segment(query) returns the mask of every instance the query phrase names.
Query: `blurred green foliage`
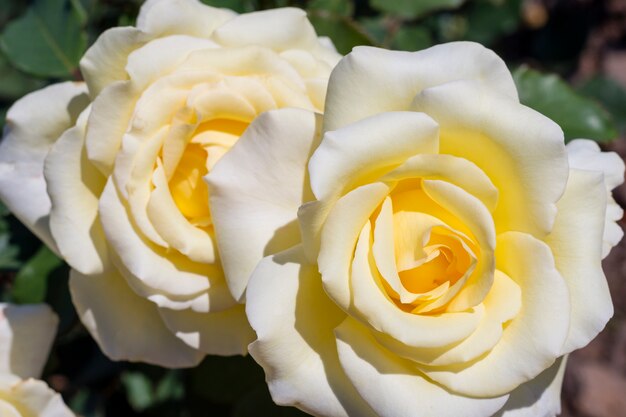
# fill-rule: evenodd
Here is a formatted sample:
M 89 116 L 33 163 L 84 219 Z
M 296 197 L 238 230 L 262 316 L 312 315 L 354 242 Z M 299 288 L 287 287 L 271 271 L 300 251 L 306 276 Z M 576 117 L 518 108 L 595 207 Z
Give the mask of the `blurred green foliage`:
M 583 52 L 589 48 L 590 35 L 610 18 L 611 12 L 604 2 L 576 2 L 559 0 L 201 0 L 213 6 L 230 8 L 240 13 L 285 6 L 306 8 L 312 23 L 320 35 L 331 37 L 340 53 L 348 53 L 355 45 L 369 45 L 400 50 L 416 51 L 438 43 L 461 40 L 476 41 L 496 50 L 512 69 L 523 103 L 545 114 L 561 126 L 567 139 L 586 137 L 603 143 L 626 133 L 626 92 L 622 86 L 601 72 L 586 73 L 579 68 Z M 20 303 L 47 301 L 61 318 L 59 333 L 44 376 L 53 387 L 62 392 L 68 404 L 79 414 L 86 417 L 148 416 L 163 417 L 175 416 L 188 417 L 223 416 L 242 417 L 305 415 L 294 408 L 278 407 L 272 403 L 262 371 L 250 357 L 208 357 L 195 369 L 171 371 L 148 365 L 109 361 L 101 352 L 78 320 L 68 289 L 68 268 L 0 204 L 0 300 Z M 23 95 L 54 82 L 80 79 L 79 61 L 86 48 L 108 27 L 134 24 L 141 0 L 0 0 L 0 127 L 10 105 Z M 599 47 L 625 49 L 626 40 L 621 37 Z

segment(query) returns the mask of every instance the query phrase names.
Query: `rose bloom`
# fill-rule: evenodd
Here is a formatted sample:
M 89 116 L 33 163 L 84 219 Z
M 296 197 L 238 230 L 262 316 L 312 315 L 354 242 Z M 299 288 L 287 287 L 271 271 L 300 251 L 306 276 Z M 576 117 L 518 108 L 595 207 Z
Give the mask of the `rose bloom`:
M 64 403 L 60 395 L 49 388 L 45 382 L 38 380 L 45 364 L 55 335 L 58 323 L 58 318 L 47 305 L 40 304 L 34 305 L 16 305 L 0 303 L 0 416 L 7 417 L 73 417 L 74 415 Z
M 290 106 L 321 112 L 329 74 L 339 57 L 328 40 L 318 38 L 303 10 L 290 8 L 238 15 L 228 10 L 212 8 L 194 0 L 150 0 L 142 6 L 136 27 L 120 27 L 106 31 L 84 55 L 80 68 L 86 83 L 62 83 L 40 90 L 19 100 L 7 114 L 7 128 L 0 150 L 0 198 L 28 226 L 72 266 L 70 285 L 73 301 L 82 320 L 108 357 L 175 367 L 196 365 L 206 353 L 223 355 L 244 354 L 254 335 L 247 321 L 244 309 L 228 291 L 217 249 L 213 226 L 222 220 L 211 214 L 205 178 L 260 112 Z
M 567 354 L 593 339 L 612 316 L 612 304 L 600 261 L 623 235 L 615 221 L 623 214 L 609 192 L 623 181 L 624 165 L 615 153 L 602 153 L 594 142 L 578 139 L 565 146 L 562 130 L 550 119 L 519 103 L 515 84 L 503 61 L 481 45 L 466 42 L 441 45 L 419 52 L 399 52 L 359 46 L 339 63 L 330 77 L 324 119 L 306 110 L 282 109 L 259 116 L 209 178 L 212 213 L 231 216 L 215 228 L 219 238 L 229 242 L 231 250 L 222 256 L 230 287 L 245 294 L 249 321 L 259 337 L 250 347 L 251 355 L 263 366 L 274 401 L 320 416 L 507 417 L 551 417 L 560 411 L 560 392 Z

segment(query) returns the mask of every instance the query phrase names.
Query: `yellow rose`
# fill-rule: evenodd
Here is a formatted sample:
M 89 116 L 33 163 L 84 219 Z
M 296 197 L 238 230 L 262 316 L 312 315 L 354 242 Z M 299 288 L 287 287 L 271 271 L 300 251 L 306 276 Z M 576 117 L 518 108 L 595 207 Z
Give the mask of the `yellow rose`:
M 224 265 L 238 264 L 226 272 L 232 288 L 246 288 L 247 315 L 258 336 L 249 351 L 264 368 L 274 401 L 321 416 L 512 417 L 554 416 L 560 409 L 560 390 L 567 353 L 588 343 L 604 326 L 612 314 L 611 301 L 600 259 L 622 236 L 614 221 L 622 212 L 610 197 L 610 190 L 623 181 L 624 165 L 616 154 L 600 152 L 598 146 L 584 139 L 565 146 L 561 129 L 551 120 L 519 103 L 515 85 L 503 61 L 491 51 L 473 43 L 452 43 L 413 53 L 358 47 L 341 61 L 330 76 L 324 119 L 304 110 L 283 109 L 267 113 L 257 119 L 209 178 L 213 215 L 232 214 L 229 220 L 216 225 L 217 238 L 239 243 L 240 250 L 223 254 Z
M 27 417 L 31 416 L 46 417 L 73 417 L 74 415 L 64 403 L 60 395 L 48 387 L 46 383 L 38 379 L 46 362 L 56 332 L 58 318 L 47 305 L 15 305 L 0 303 L 0 415 L 4 417 Z
M 329 73 L 340 57 L 327 39 L 319 39 L 302 9 L 289 8 L 238 15 L 228 10 L 212 8 L 194 0 L 148 0 L 140 11 L 136 27 L 121 27 L 106 31 L 85 54 L 80 65 L 86 83 L 60 83 L 24 97 L 8 112 L 5 136 L 0 149 L 0 199 L 72 267 L 70 284 L 73 300 L 83 322 L 110 358 L 149 362 L 169 367 L 194 366 L 207 354 L 244 354 L 253 335 L 242 306 L 233 298 L 225 282 L 213 228 L 221 220 L 210 213 L 207 186 L 203 180 L 249 125 L 261 112 L 286 107 L 322 111 Z

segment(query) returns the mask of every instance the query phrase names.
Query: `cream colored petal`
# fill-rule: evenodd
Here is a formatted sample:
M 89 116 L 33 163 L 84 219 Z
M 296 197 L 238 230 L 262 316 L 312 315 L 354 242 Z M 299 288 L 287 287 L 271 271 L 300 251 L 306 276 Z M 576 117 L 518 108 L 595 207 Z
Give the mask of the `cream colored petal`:
M 333 300 L 344 310 L 348 310 L 351 302 L 350 275 L 353 253 L 362 230 L 369 221 L 370 214 L 379 206 L 390 191 L 390 187 L 383 183 L 372 183 L 355 189 L 337 201 L 324 224 L 321 234 L 321 242 L 318 263 L 325 289 Z
M 553 231 L 545 240 L 552 250 L 557 268 L 564 278 L 569 289 L 571 310 L 571 318 L 569 334 L 562 353 L 567 353 L 584 346 L 592 340 L 604 327 L 613 314 L 613 308 L 608 286 L 601 264 L 602 254 L 602 234 L 607 195 L 604 179 L 600 172 L 572 169 L 565 193 L 558 203 L 558 212 Z
M 73 302 L 83 323 L 98 343 L 103 352 L 113 360 L 139 361 L 172 368 L 189 367 L 197 365 L 205 354 L 189 347 L 168 330 L 158 312 L 157 306 L 151 302 L 140 297 L 133 292 L 118 271 L 112 266 L 102 274 L 87 276 L 72 270 L 70 277 L 70 286 Z
M 259 338 L 250 345 L 250 353 L 264 369 L 271 394 L 277 404 L 295 406 L 311 414 L 332 417 L 344 417 L 351 416 L 374 417 L 375 415 L 360 397 L 342 371 L 338 361 L 333 330 L 345 317 L 341 310 L 329 300 L 320 284 L 320 278 L 314 265 L 307 264 L 301 247 L 297 246 L 289 250 L 263 259 L 253 274 L 248 288 L 246 313 Z
M 568 143 L 566 147 L 570 166 L 570 169 L 577 169 L 602 172 L 604 175 L 604 180 L 607 190 L 607 202 L 603 241 L 602 258 L 606 257 L 612 248 L 617 245 L 622 238 L 624 233 L 622 229 L 616 222 L 623 217 L 623 210 L 615 201 L 611 196 L 611 191 L 620 185 L 624 182 L 624 171 L 625 169 L 623 160 L 615 152 L 601 152 L 599 145 L 591 140 L 577 139 Z
M 120 147 L 123 135 L 128 129 L 136 101 L 139 95 L 130 81 L 117 81 L 107 86 L 94 100 L 88 123 L 86 137 L 86 147 L 88 158 L 105 176 L 109 176 L 112 170 L 114 162 Z
M 425 348 L 410 346 L 399 342 L 385 335 L 374 334 L 379 343 L 399 356 L 427 365 L 439 366 L 460 363 L 468 363 L 483 355 L 493 348 L 501 339 L 503 331 L 503 324 L 515 317 L 521 307 L 521 292 L 518 285 L 505 275 L 496 271 L 494 283 L 484 302 L 485 312 L 473 333 L 458 343 L 440 348 Z
M 441 180 L 449 182 L 463 189 L 477 198 L 492 212 L 498 203 L 498 190 L 486 174 L 472 162 L 466 159 L 444 154 L 420 154 L 410 158 L 402 165 L 382 177 L 380 181 L 396 181 L 405 179 L 418 178 Z
M 307 18 L 305 10 L 297 8 L 279 8 L 277 9 L 260 11 L 239 15 L 218 28 L 213 35 L 215 41 L 226 47 L 232 47 L 252 45 L 257 45 L 270 48 L 276 51 L 282 51 L 290 49 L 312 49 L 318 46 L 317 36 L 313 27 Z
M 390 337 L 401 343 L 418 348 L 438 348 L 456 343 L 466 338 L 475 331 L 484 313 L 482 306 L 464 312 L 435 315 L 419 315 L 403 311 L 386 296 L 382 287 L 379 283 L 381 279 L 372 267 L 372 260 L 369 248 L 371 228 L 368 222 L 363 228 L 354 255 L 354 260 L 352 264 L 350 281 L 352 292 L 351 306 L 347 309 L 353 316 L 369 326 L 383 337 Z
M 128 76 L 125 68 L 126 66 L 129 54 L 151 40 L 153 37 L 133 27 L 116 27 L 108 30 L 101 34 L 96 41 L 86 52 L 80 62 L 80 69 L 89 89 L 89 93 L 92 98 L 96 98 L 105 87 L 114 82 L 127 80 Z
M 148 0 L 143 4 L 137 19 L 137 28 L 154 36 L 164 36 L 174 34 L 183 34 L 206 38 L 210 37 L 216 28 L 237 15 L 230 10 L 214 8 L 203 4 L 196 0 Z
M 58 318 L 54 312 L 45 304 L 21 305 L 14 305 L 0 302 L 0 372 L 13 374 L 23 378 L 39 378 L 43 368 L 48 359 L 48 355 L 57 330 Z
M 142 90 L 160 77 L 175 71 L 181 62 L 193 51 L 208 48 L 216 48 L 219 46 L 209 40 L 186 35 L 171 35 L 166 37 L 153 40 L 131 52 L 128 56 L 125 69 L 129 76 L 134 82 L 136 88 Z
M 201 263 L 216 263 L 217 257 L 217 250 L 213 242 L 212 236 L 206 231 L 192 225 L 183 215 L 178 208 L 170 192 L 166 177 L 161 166 L 158 166 L 153 175 L 153 188 L 147 208 L 147 216 L 159 235 L 172 247 L 193 261 Z
M 237 305 L 232 308 L 217 312 L 205 313 L 198 313 L 191 310 L 172 310 L 162 308 L 158 310 L 165 324 L 174 335 L 191 347 L 207 354 L 228 356 L 233 355 L 245 355 L 249 344 L 255 339 L 255 335 L 247 320 L 243 305 Z
M 498 236 L 497 249 L 497 268 L 517 283 L 522 291 L 522 303 L 521 310 L 505 329 L 501 339 L 489 353 L 470 363 L 438 368 L 417 365 L 428 377 L 459 393 L 480 397 L 491 397 L 508 393 L 521 384 L 534 378 L 551 365 L 559 357 L 569 328 L 570 316 L 570 302 L 566 284 L 554 265 L 553 257 L 547 245 L 527 234 L 516 232 L 508 232 Z
M 352 318 L 346 318 L 344 322 L 335 330 L 339 360 L 343 369 L 360 394 L 380 417 L 401 417 L 405 416 L 420 417 L 481 417 L 490 416 L 499 409 L 507 401 L 508 395 L 491 398 L 472 398 L 453 393 L 424 377 L 412 367 L 410 363 L 393 355 L 377 344 L 376 340 L 369 334 L 365 328 Z
M 498 205 L 493 215 L 498 232 L 513 230 L 530 233 L 541 239 L 551 230 L 556 212 L 555 204 L 563 193 L 567 180 L 568 166 L 562 131 L 558 125 L 539 113 L 520 104 L 516 101 L 485 88 L 478 82 L 461 81 L 423 90 L 415 99 L 412 105 L 413 110 L 425 112 L 440 125 L 440 153 L 453 155 L 471 161 L 484 171 L 499 191 Z
M 49 230 L 49 215 L 51 204 L 47 193 L 43 172 L 44 160 L 50 148 L 67 128 L 72 127 L 79 115 L 89 103 L 84 83 L 67 82 L 53 85 L 29 94 L 16 102 L 7 113 L 5 130 L 0 147 L 0 198 L 13 214 L 54 251 L 59 252 Z
M 60 394 L 57 393 L 47 386 L 45 382 L 33 379 L 27 379 L 15 383 L 7 389 L 0 389 L 0 397 L 8 397 L 8 402 L 14 406 L 16 410 L 19 410 L 18 417 L 24 417 L 36 416 L 39 417 L 75 417 L 74 413 L 66 406 Z M 1 407 L 0 411 L 4 411 Z
M 452 300 L 447 308 L 448 311 L 461 311 L 478 305 L 486 296 L 493 282 L 494 259 L 494 250 L 496 246 L 494 221 L 487 209 L 480 200 L 451 183 L 439 180 L 423 180 L 422 185 L 424 190 L 432 199 L 457 218 L 469 229 L 480 250 L 479 259 L 476 270 L 469 279 L 457 296 Z
M 286 109 L 264 113 L 253 122 L 232 149 L 218 162 L 213 170 L 205 177 L 210 189 L 210 206 L 219 249 L 228 284 L 235 298 L 243 302 L 247 280 L 257 264 L 263 257 L 287 249 L 300 241 L 300 234 L 296 220 L 298 207 L 305 201 L 312 198 L 307 181 L 306 164 L 311 152 L 319 140 L 320 116 L 304 110 Z
M 309 162 L 311 187 L 318 200 L 333 199 L 359 185 L 370 182 L 378 176 L 392 170 L 414 155 L 423 153 L 436 154 L 439 148 L 438 137 L 438 127 L 427 115 L 410 112 L 389 112 L 373 116 L 336 131 L 327 132 Z
M 604 175 L 604 179 L 608 192 L 621 185 L 624 181 L 624 163 L 617 153 L 613 152 L 602 152 L 598 143 L 591 140 L 583 139 L 576 139 L 569 142 L 566 146 L 567 153 L 570 169 L 586 170 L 602 172 Z
M 485 87 L 499 92 L 517 101 L 517 91 L 511 75 L 503 61 L 492 51 L 476 43 L 468 42 L 453 42 L 436 46 L 417 52 L 392 51 L 369 47 L 357 47 L 339 63 L 331 75 L 326 105 L 326 115 L 324 123 L 324 131 L 337 129 L 364 118 L 383 112 L 408 110 L 414 97 L 424 89 L 457 80 L 478 80 Z
M 492 417 L 554 417 L 560 414 L 561 410 L 561 389 L 567 361 L 567 357 L 561 357 L 549 368 L 532 380 L 520 386 L 511 392 L 509 399 L 502 409 Z
M 111 179 L 110 178 L 100 200 L 100 214 L 104 232 L 111 247 L 120 258 L 126 268 L 137 278 L 153 289 L 180 297 L 185 296 L 189 297 L 209 289 L 210 282 L 206 274 L 211 274 L 210 265 L 195 264 L 172 253 L 165 257 L 163 252 L 156 252 L 154 247 L 140 236 L 130 220 L 128 211 L 121 200 Z
M 98 200 L 105 184 L 106 180 L 101 174 L 87 159 L 84 145 L 86 122 L 89 112 L 85 111 L 78 120 L 76 126 L 66 131 L 53 146 L 45 160 L 44 173 L 52 205 L 50 215 L 50 228 L 62 256 L 73 268 L 85 274 L 98 273 L 102 272 L 108 260 L 106 240 L 98 216 Z

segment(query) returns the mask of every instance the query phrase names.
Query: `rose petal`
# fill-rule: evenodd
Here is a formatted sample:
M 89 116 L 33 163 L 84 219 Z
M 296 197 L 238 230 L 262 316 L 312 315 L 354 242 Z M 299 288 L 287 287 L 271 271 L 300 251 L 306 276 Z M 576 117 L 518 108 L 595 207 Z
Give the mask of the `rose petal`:
M 203 4 L 196 0 L 148 0 L 141 7 L 137 21 L 137 28 L 156 36 L 165 36 L 171 34 L 184 34 L 207 38 L 211 36 L 215 29 L 225 22 L 237 15 L 232 10 L 215 8 Z
M 595 142 L 583 139 L 577 139 L 568 143 L 566 147 L 568 154 L 570 169 L 576 169 L 596 171 L 603 173 L 607 192 L 607 202 L 602 251 L 602 257 L 605 258 L 613 247 L 617 245 L 622 238 L 624 234 L 623 230 L 616 222 L 623 217 L 623 210 L 615 201 L 611 196 L 611 190 L 621 185 L 624 181 L 624 163 L 620 157 L 615 152 L 601 152 L 599 145 Z
M 473 162 L 487 174 L 499 191 L 499 203 L 493 215 L 498 232 L 514 230 L 530 233 L 541 239 L 551 230 L 556 212 L 555 204 L 562 194 L 567 181 L 568 167 L 562 132 L 558 125 L 541 114 L 491 90 L 485 88 L 478 82 L 460 81 L 424 90 L 415 99 L 412 105 L 413 110 L 425 112 L 440 124 L 440 153 L 453 155 Z
M 276 9 L 260 11 L 238 15 L 220 27 L 214 33 L 212 38 L 225 47 L 234 47 L 252 45 L 259 45 L 278 51 L 298 48 L 308 50 L 315 49 L 318 45 L 317 36 L 313 27 L 307 18 L 306 12 L 298 8 L 280 8 Z
M 43 172 L 44 160 L 50 148 L 63 132 L 74 124 L 79 115 L 88 104 L 85 83 L 66 82 L 50 86 L 27 95 L 15 103 L 8 111 L 3 139 L 0 145 L 0 198 L 13 214 L 54 251 L 59 252 L 49 230 L 48 218 L 51 204 L 47 193 Z
M 522 294 L 522 306 L 520 312 L 507 326 L 499 343 L 487 354 L 474 362 L 439 368 L 418 366 L 428 377 L 461 394 L 480 397 L 492 397 L 510 392 L 522 383 L 534 378 L 553 363 L 555 358 L 559 357 L 569 328 L 570 316 L 570 302 L 566 284 L 554 265 L 554 261 L 549 246 L 527 234 L 516 232 L 508 232 L 498 236 L 497 249 L 497 268 L 516 282 L 520 287 Z
M 531 381 L 521 385 L 510 393 L 509 399 L 504 406 L 494 417 L 552 417 L 560 414 L 561 410 L 561 389 L 567 361 L 566 357 L 560 357 L 553 365 Z
M 307 264 L 301 247 L 297 246 L 289 250 L 263 259 L 253 274 L 248 287 L 246 312 L 259 338 L 250 345 L 250 353 L 265 370 L 270 391 L 275 402 L 282 405 L 292 405 L 312 414 L 332 417 L 355 416 L 371 417 L 375 415 L 356 392 L 342 371 L 338 361 L 332 329 L 346 317 L 325 295 L 314 265 Z
M 506 395 L 494 398 L 474 398 L 463 396 L 450 392 L 419 374 L 408 361 L 399 358 L 380 347 L 369 333 L 352 318 L 347 318 L 335 331 L 340 364 L 360 394 L 380 417 L 397 417 L 404 416 L 427 417 L 431 416 L 444 417 L 482 417 L 491 415 L 503 406 L 509 396 Z
M 296 220 L 297 209 L 305 201 L 312 198 L 306 176 L 306 165 L 312 149 L 316 147 L 318 141 L 321 116 L 305 110 L 284 109 L 264 113 L 253 122 L 232 149 L 222 158 L 205 178 L 210 188 L 210 206 L 223 266 L 228 284 L 236 299 L 243 301 L 245 288 L 249 277 L 256 265 L 264 256 L 282 251 L 298 243 L 300 237 Z
M 62 256 L 73 268 L 85 274 L 101 273 L 108 262 L 108 251 L 104 234 L 98 216 L 98 200 L 106 181 L 99 171 L 88 161 L 84 147 L 86 123 L 89 112 L 85 111 L 80 117 L 75 126 L 67 130 L 52 147 L 45 160 L 44 173 L 48 192 L 52 205 L 50 213 L 50 228 Z
M 0 372 L 16 375 L 22 378 L 39 378 L 44 366 L 48 359 L 48 355 L 57 330 L 58 318 L 54 312 L 46 305 L 42 304 L 32 305 L 16 305 L 0 303 Z
M 114 360 L 140 361 L 173 368 L 196 366 L 205 354 L 189 347 L 170 332 L 162 321 L 156 305 L 133 292 L 120 274 L 112 266 L 102 274 L 87 276 L 73 270 L 70 274 L 70 286 L 73 302 L 83 323 L 106 355 Z
M 89 93 L 92 98 L 96 98 L 105 87 L 116 81 L 123 81 L 129 79 L 126 70 L 126 65 L 129 54 L 152 39 L 151 36 L 133 27 L 116 27 L 107 30 L 99 36 L 97 40 L 85 53 L 80 62 L 80 69 L 89 89 Z
M 602 234 L 607 195 L 604 179 L 600 172 L 572 169 L 565 193 L 558 203 L 558 212 L 553 231 L 546 239 L 552 250 L 557 268 L 564 278 L 569 290 L 571 310 L 571 319 L 569 333 L 562 353 L 568 353 L 589 343 L 604 327 L 613 314 L 611 297 L 601 263 Z
M 158 309 L 160 314 L 169 330 L 189 346 L 207 354 L 218 355 L 242 355 L 247 353 L 247 347 L 255 338 L 254 332 L 248 323 L 243 305 L 236 305 L 235 307 L 217 312 L 205 313 L 198 313 L 191 310 L 174 310 L 162 308 Z
M 327 132 L 311 158 L 309 164 L 311 187 L 318 200 L 326 200 L 349 191 L 349 186 L 353 187 L 395 168 L 416 154 L 433 154 L 438 152 L 438 127 L 427 115 L 410 112 L 389 112 L 373 116 L 336 131 Z
M 32 416 L 43 417 L 75 417 L 75 415 L 65 404 L 60 394 L 57 393 L 48 387 L 45 382 L 32 379 L 28 379 L 23 381 L 17 381 L 10 385 L 0 383 L 0 396 L 4 397 L 0 402 L 0 413 L 5 416 L 4 412 L 6 409 L 2 406 L 6 405 L 4 398 L 8 397 L 8 402 L 15 406 L 14 410 L 18 410 L 16 417 Z M 6 416 L 11 417 L 11 413 Z
M 453 42 L 436 46 L 417 52 L 390 51 L 371 47 L 357 47 L 337 65 L 330 77 L 323 131 L 334 130 L 367 117 L 384 112 L 408 110 L 414 97 L 424 89 L 457 80 L 478 80 L 485 87 L 499 92 L 517 101 L 517 91 L 511 75 L 504 62 L 492 51 L 477 43 L 465 42 Z
M 394 339 L 404 344 L 418 348 L 423 347 L 430 348 L 447 346 L 463 340 L 475 331 L 484 313 L 482 306 L 462 312 L 437 315 L 419 315 L 404 311 L 394 304 L 384 292 L 379 283 L 380 279 L 370 265 L 370 258 L 369 243 L 371 227 L 368 221 L 363 228 L 354 255 L 354 260 L 352 264 L 350 281 L 352 292 L 351 305 L 343 308 L 351 313 L 353 317 L 370 326 L 380 334 Z

